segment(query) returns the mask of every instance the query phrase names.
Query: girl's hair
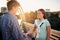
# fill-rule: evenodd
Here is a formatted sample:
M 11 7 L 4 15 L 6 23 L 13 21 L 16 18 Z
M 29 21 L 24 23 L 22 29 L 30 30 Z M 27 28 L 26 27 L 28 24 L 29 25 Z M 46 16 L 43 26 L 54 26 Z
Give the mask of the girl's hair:
M 38 11 L 41 11 L 44 15 L 44 19 L 46 19 L 46 14 L 44 9 L 38 9 Z

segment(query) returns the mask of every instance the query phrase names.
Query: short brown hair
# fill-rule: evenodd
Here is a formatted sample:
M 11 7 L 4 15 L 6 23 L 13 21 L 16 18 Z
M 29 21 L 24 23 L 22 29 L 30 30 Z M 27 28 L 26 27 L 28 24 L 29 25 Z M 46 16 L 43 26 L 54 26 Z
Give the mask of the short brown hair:
M 46 17 L 46 13 L 44 9 L 38 9 L 38 11 L 41 11 L 44 15 L 44 19 L 48 18 Z
M 20 6 L 20 4 L 16 1 L 9 1 L 8 3 L 7 1 L 7 7 L 9 11 L 10 9 L 11 11 L 12 7 L 16 6 Z

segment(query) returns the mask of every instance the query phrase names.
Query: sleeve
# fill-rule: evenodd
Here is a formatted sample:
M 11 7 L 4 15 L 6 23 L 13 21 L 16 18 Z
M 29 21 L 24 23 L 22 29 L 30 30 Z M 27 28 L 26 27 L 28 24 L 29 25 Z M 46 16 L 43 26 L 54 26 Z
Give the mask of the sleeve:
M 46 27 L 49 26 L 51 26 L 48 20 L 46 22 Z
M 12 37 L 13 35 L 14 39 L 19 40 L 24 40 L 23 34 L 21 29 L 20 28 L 19 23 L 18 25 L 18 20 L 15 18 L 13 18 L 11 22 L 12 32 Z

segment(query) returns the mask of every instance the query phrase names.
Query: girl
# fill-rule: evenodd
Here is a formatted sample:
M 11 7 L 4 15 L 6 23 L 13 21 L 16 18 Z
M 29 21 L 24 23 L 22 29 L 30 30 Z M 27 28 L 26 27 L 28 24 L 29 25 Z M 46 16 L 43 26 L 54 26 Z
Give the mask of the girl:
M 33 29 L 28 32 L 27 35 L 31 34 L 35 32 L 37 29 L 37 35 L 36 40 L 50 40 L 50 29 L 51 29 L 49 21 L 46 19 L 46 17 L 44 9 L 39 9 L 37 12 L 37 19 L 35 21 L 34 25 L 35 25 Z

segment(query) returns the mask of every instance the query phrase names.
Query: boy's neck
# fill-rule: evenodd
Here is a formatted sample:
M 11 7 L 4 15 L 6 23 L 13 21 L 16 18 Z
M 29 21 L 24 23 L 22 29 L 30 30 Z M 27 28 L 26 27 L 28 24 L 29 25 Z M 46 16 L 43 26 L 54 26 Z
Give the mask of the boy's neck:
M 9 13 L 14 15 L 14 12 L 11 10 L 8 11 Z

